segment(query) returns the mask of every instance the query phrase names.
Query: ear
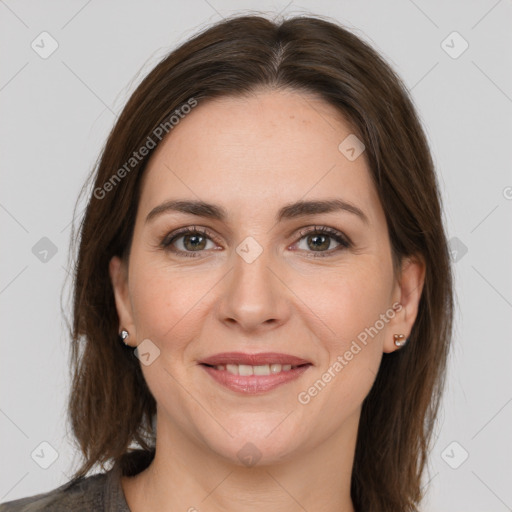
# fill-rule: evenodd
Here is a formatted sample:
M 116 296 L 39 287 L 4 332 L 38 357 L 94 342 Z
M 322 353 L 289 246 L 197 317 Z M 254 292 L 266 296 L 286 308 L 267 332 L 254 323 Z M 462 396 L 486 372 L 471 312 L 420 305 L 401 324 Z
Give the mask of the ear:
M 120 323 L 119 328 L 119 332 L 123 329 L 127 330 L 130 336 L 127 340 L 127 344 L 134 346 L 137 338 L 133 317 L 132 304 L 129 296 L 128 277 L 128 271 L 126 263 L 119 256 L 113 256 L 109 263 L 109 272 L 114 292 L 116 307 Z
M 393 334 L 404 334 L 406 339 L 410 336 L 415 321 L 418 313 L 419 305 L 424 284 L 426 266 L 422 257 L 417 256 L 413 256 L 404 259 L 402 263 L 400 275 L 393 294 L 395 298 L 394 303 L 400 303 L 395 309 L 395 315 L 390 321 L 388 325 L 387 334 L 383 347 L 383 352 L 389 353 L 401 348 L 394 344 Z

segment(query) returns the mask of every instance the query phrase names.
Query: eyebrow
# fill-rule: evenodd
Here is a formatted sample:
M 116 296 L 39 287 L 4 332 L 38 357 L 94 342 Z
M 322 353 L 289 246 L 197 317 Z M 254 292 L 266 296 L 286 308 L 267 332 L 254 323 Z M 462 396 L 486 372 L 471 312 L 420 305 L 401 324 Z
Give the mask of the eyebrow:
M 329 213 L 341 211 L 350 213 L 360 218 L 365 224 L 369 224 L 368 218 L 362 210 L 356 206 L 346 201 L 339 199 L 333 199 L 329 200 L 318 200 L 304 201 L 302 200 L 286 205 L 279 210 L 276 216 L 276 221 L 280 222 L 283 220 L 324 213 Z M 178 212 L 195 215 L 201 217 L 222 221 L 226 220 L 228 216 L 226 210 L 221 206 L 198 200 L 169 200 L 152 209 L 146 218 L 146 223 L 164 213 L 171 212 Z

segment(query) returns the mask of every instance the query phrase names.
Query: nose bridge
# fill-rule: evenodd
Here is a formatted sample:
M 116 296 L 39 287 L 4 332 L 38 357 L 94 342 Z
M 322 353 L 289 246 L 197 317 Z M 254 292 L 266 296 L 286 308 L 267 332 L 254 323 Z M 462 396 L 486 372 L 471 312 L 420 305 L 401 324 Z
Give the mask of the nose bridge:
M 283 322 L 285 311 L 284 307 L 285 301 L 282 285 L 270 269 L 275 265 L 270 247 L 265 247 L 253 237 L 249 236 L 239 244 L 233 254 L 233 269 L 224 289 L 220 303 L 219 314 L 222 321 L 235 321 L 245 329 L 254 329 L 261 325 L 270 323 L 274 324 Z

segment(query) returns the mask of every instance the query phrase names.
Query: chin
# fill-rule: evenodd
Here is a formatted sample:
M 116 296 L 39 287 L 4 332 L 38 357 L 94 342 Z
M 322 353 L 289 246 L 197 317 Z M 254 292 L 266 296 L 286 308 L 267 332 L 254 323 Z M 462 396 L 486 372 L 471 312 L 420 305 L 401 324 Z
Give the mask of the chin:
M 249 467 L 270 465 L 282 462 L 290 458 L 296 450 L 298 441 L 296 436 L 288 429 L 284 429 L 282 424 L 278 427 L 280 421 L 264 421 L 252 425 L 246 416 L 242 424 L 237 425 L 233 424 L 226 425 L 226 429 L 234 436 L 232 437 L 225 433 L 220 437 L 211 438 L 211 429 L 209 439 L 205 439 L 206 444 L 220 456 L 237 465 Z

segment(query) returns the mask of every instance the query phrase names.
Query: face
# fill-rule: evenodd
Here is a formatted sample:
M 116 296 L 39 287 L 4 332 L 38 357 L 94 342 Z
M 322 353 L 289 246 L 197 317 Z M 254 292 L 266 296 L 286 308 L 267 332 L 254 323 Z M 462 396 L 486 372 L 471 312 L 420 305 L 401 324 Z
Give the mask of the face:
M 340 143 L 353 133 L 349 125 L 334 108 L 315 96 L 291 91 L 261 91 L 243 98 L 224 98 L 201 103 L 178 124 L 156 150 L 145 171 L 128 266 L 115 256 L 109 265 L 121 327 L 128 329 L 132 346 L 144 343 L 145 363 L 140 366 L 158 407 L 158 431 L 176 434 L 196 446 L 238 463 L 247 449 L 263 463 L 285 460 L 337 438 L 358 422 L 361 405 L 373 384 L 383 353 L 394 351 L 393 333 L 409 334 L 416 315 L 423 277 L 422 268 L 413 261 L 404 266 L 400 278 L 394 275 L 385 216 L 370 176 L 364 152 L 357 158 Z M 343 207 L 327 211 L 326 207 L 289 206 L 298 202 L 338 201 Z M 217 208 L 182 207 L 170 208 L 169 201 L 206 202 Z

